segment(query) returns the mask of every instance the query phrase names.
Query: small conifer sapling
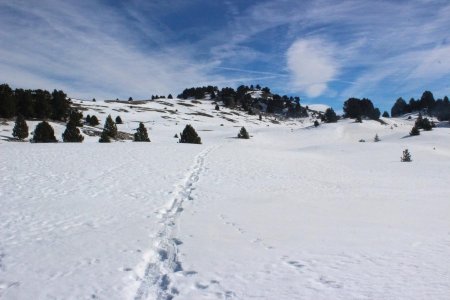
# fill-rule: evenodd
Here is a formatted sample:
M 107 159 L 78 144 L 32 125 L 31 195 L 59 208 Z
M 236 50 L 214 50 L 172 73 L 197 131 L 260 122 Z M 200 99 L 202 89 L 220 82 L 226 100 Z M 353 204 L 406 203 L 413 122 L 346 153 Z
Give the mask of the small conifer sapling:
M 243 139 L 248 139 L 250 138 L 248 133 L 245 128 L 246 127 L 242 127 L 239 133 L 238 134 L 238 138 Z
M 401 162 L 410 162 L 412 161 L 411 156 L 408 150 L 409 149 L 405 149 L 403 152 L 403 154 L 401 158 Z
M 410 134 L 410 136 L 415 136 L 420 135 L 420 132 L 417 126 L 415 126 L 411 129 Z

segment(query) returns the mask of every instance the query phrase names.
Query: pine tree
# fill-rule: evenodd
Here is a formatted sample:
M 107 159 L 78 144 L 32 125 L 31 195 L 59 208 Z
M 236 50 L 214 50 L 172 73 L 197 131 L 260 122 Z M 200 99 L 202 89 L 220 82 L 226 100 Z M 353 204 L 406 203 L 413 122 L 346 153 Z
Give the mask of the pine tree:
M 321 124 L 316 120 L 314 122 L 314 126 L 317 127 Z
M 74 122 L 71 118 L 67 124 L 66 129 L 62 135 L 63 141 L 66 142 L 75 142 L 80 143 L 84 140 L 84 136 L 81 135 L 79 128 L 77 128 L 75 121 Z
M 99 142 L 102 143 L 110 143 L 111 141 L 109 136 L 108 135 L 105 131 L 103 131 L 100 137 Z
M 246 127 L 242 127 L 237 137 L 241 139 L 248 139 L 250 138 L 248 133 L 245 128 Z
M 85 119 L 87 124 L 90 124 L 91 122 L 91 116 L 88 114 Z
M 374 138 L 374 142 L 378 142 L 381 141 L 377 133 Z
M 168 97 L 168 99 L 173 99 L 173 98 L 172 94 L 169 94 Z
M 431 122 L 430 122 L 428 118 L 423 118 L 425 119 L 422 119 L 420 127 L 424 129 L 423 130 L 427 131 L 431 131 L 433 127 Z
M 28 127 L 25 120 L 23 116 L 19 114 L 16 119 L 15 126 L 14 126 L 12 135 L 20 140 L 22 140 L 29 136 L 28 130 Z
M 180 136 L 179 143 L 186 143 L 201 144 L 201 139 L 196 132 L 194 128 L 190 125 L 186 125 L 185 129 L 183 131 Z
M 179 138 L 178 134 L 176 134 L 175 133 L 174 138 Z
M 148 136 L 147 130 L 142 122 L 141 123 L 140 121 L 139 126 L 136 130 L 138 131 L 134 134 L 134 141 L 137 142 L 150 142 L 150 140 Z
M 332 108 L 327 108 L 324 114 L 323 119 L 326 123 L 333 123 L 337 122 L 338 118 L 336 114 Z
M 117 116 L 115 120 L 116 124 L 123 124 L 123 122 L 120 116 Z
M 389 118 L 389 113 L 386 111 L 385 110 L 382 116 L 382 117 L 387 118 Z
M 111 116 L 112 115 L 108 115 L 107 119 L 106 119 L 103 131 L 110 137 L 112 138 L 116 138 L 117 136 L 117 129 L 116 125 L 112 119 Z
M 220 108 L 218 104 L 215 105 L 215 110 L 218 111 L 220 110 Z
M 420 135 L 420 132 L 417 126 L 414 126 L 410 132 L 410 136 L 415 136 Z
M 83 127 L 83 125 L 81 121 L 83 117 L 83 115 L 82 113 L 75 110 L 72 110 L 69 115 L 69 120 L 77 127 Z
M 403 156 L 401 158 L 401 162 L 410 162 L 412 161 L 411 156 L 408 150 L 409 149 L 405 149 L 403 152 Z
M 89 123 L 91 126 L 95 126 L 99 125 L 99 121 L 97 117 L 94 115 L 92 116 L 91 117 Z
M 31 141 L 35 143 L 50 143 L 57 142 L 57 141 L 54 135 L 54 131 L 50 124 L 45 121 L 41 121 L 36 127 Z
M 54 90 L 52 94 L 52 97 L 50 102 L 52 109 L 52 118 L 55 120 L 65 120 L 69 113 L 70 105 L 69 100 L 68 102 L 67 96 L 64 92 L 60 90 L 61 91 Z

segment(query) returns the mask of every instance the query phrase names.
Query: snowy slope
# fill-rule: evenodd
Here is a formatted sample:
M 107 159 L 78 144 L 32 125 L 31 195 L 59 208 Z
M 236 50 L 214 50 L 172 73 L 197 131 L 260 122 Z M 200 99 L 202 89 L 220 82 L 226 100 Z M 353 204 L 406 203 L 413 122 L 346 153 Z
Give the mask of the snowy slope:
M 96 114 L 102 124 L 108 114 L 121 117 L 125 124 L 117 125 L 120 131 L 132 134 L 140 121 L 145 122 L 152 143 L 118 142 L 100 145 L 96 136 L 86 136 L 83 144 L 36 144 L 0 141 L 0 204 L 0 298 L 9 299 L 283 299 L 447 299 L 450 292 L 450 203 L 448 199 L 450 171 L 450 130 L 445 126 L 412 138 L 407 135 L 415 120 L 400 119 L 384 119 L 388 125 L 373 121 L 357 123 L 347 120 L 314 128 L 310 119 L 279 122 L 270 117 L 259 118 L 223 108 L 217 112 L 210 101 L 162 100 L 144 104 L 74 101 L 85 114 Z M 174 134 L 180 132 L 186 124 L 192 124 L 202 138 L 203 145 L 177 144 Z M 1 139 L 10 138 L 13 121 L 4 121 L 1 126 Z M 237 140 L 235 136 L 243 124 L 252 136 L 251 140 Z M 400 163 L 400 157 L 405 147 L 411 151 L 413 163 Z M 65 124 L 53 124 L 59 140 Z M 374 134 L 379 134 L 381 142 L 373 143 Z M 93 131 L 101 131 L 101 125 L 96 128 L 84 127 Z M 35 123 L 27 121 L 31 132 Z

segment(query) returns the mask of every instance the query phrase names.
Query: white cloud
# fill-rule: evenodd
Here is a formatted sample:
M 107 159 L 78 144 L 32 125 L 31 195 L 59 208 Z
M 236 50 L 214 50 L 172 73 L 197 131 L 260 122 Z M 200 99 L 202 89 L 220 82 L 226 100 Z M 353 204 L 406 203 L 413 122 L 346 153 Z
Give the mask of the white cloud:
M 318 39 L 299 39 L 291 45 L 286 54 L 287 58 L 287 66 L 291 74 L 292 90 L 305 92 L 309 97 L 316 97 L 321 95 L 328 89 L 328 82 L 334 79 L 338 73 L 339 67 L 333 54 L 334 50 L 333 46 L 322 40 Z

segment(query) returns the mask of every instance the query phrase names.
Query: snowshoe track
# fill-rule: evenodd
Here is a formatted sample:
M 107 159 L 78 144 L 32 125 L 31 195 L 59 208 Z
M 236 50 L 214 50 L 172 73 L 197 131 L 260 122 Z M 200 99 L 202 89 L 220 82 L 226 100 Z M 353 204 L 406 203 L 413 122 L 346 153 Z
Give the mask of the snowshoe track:
M 140 283 L 133 299 L 138 300 L 148 299 L 167 300 L 173 299 L 178 293 L 175 287 L 170 286 L 170 278 L 169 274 L 183 271 L 181 264 L 178 260 L 178 250 L 177 245 L 181 244 L 175 237 L 175 227 L 177 219 L 183 210 L 182 206 L 185 201 L 193 200 L 192 193 L 201 175 L 205 168 L 205 160 L 209 153 L 219 146 L 213 146 L 204 150 L 197 155 L 194 163 L 187 173 L 185 177 L 176 187 L 173 193 L 173 196 L 167 207 L 159 212 L 161 227 L 157 233 L 155 239 L 153 253 L 146 260 L 146 265 L 144 274 L 138 279 Z

